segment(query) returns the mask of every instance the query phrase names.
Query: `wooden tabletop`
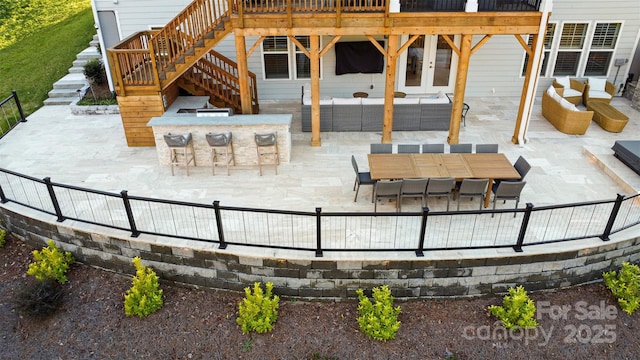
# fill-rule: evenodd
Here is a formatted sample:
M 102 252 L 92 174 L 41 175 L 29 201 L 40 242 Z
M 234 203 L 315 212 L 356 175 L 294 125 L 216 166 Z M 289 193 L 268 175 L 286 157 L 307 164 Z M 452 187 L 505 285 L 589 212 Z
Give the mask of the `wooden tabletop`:
M 494 179 L 521 179 L 520 175 L 503 153 L 496 153 L 449 153 L 447 154 L 369 154 L 368 158 L 370 174 L 373 180 L 415 178 L 446 177 L 452 177 L 459 181 L 468 178 L 484 178 L 489 179 L 489 184 L 485 198 L 484 206 L 488 207 L 491 191 L 491 185 Z
M 519 179 L 520 175 L 509 161 L 504 154 L 491 153 L 485 154 L 474 154 L 451 153 L 447 154 L 368 154 L 370 177 L 375 180 L 388 179 L 443 177 L 453 177 L 459 180 L 466 178 L 513 179 Z

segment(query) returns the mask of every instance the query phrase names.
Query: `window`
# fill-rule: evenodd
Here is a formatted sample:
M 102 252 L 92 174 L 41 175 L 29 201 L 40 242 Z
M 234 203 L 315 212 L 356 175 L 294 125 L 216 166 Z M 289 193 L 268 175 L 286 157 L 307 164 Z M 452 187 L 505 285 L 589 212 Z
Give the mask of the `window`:
M 269 36 L 264 39 L 262 44 L 264 65 L 264 79 L 310 79 L 311 75 L 310 64 L 310 60 L 293 42 L 289 41 L 288 36 Z M 310 48 L 310 38 L 307 36 L 296 36 L 296 40 L 309 51 Z
M 548 23 L 547 26 L 545 37 L 543 45 L 544 46 L 541 70 L 540 71 L 540 76 L 545 76 L 547 72 L 547 67 L 553 41 L 555 33 L 556 25 L 555 23 Z M 525 51 L 525 59 L 522 71 L 522 76 L 525 76 L 529 58 L 528 54 Z M 533 44 L 533 36 L 529 36 L 528 43 L 529 47 L 531 48 Z
M 587 59 L 587 61 L 584 72 L 584 76 L 606 76 L 613 56 L 613 52 L 616 46 L 621 26 L 621 23 L 596 23 L 590 49 Z
M 263 40 L 262 44 L 264 63 L 264 75 L 265 79 L 290 79 L 289 68 L 289 57 L 288 40 L 286 36 L 269 36 Z
M 553 73 L 554 76 L 576 76 L 578 72 L 578 67 L 584 46 L 588 27 L 586 23 L 566 23 L 563 26 L 559 42 L 559 47 L 557 52 L 555 65 Z

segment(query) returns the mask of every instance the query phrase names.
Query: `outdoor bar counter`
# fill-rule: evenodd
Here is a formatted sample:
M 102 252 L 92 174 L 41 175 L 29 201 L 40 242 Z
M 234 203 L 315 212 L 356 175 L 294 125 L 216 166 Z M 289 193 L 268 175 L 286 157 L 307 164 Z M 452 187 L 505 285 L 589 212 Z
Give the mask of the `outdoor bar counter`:
M 182 113 L 168 112 L 160 117 L 154 117 L 146 124 L 153 129 L 160 166 L 170 166 L 170 152 L 163 136 L 169 133 L 177 135 L 191 133 L 193 139 L 196 167 L 211 167 L 211 151 L 205 135 L 209 133 L 222 133 L 231 132 L 236 166 L 242 167 L 257 166 L 257 159 L 256 146 L 254 138 L 254 133 L 268 133 L 273 132 L 277 133 L 277 139 L 280 163 L 286 163 L 290 162 L 291 142 L 290 128 L 292 119 L 292 114 L 237 115 L 225 116 L 198 116 L 194 113 L 186 112 Z

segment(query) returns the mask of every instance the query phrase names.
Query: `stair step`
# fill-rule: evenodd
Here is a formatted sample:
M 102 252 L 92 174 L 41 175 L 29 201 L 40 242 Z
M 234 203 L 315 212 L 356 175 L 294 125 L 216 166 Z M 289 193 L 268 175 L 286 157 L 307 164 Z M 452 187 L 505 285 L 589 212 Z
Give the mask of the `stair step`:
M 73 97 L 78 98 L 78 91 L 81 91 L 82 87 L 81 87 L 77 89 L 57 89 L 55 88 L 48 92 L 48 97 L 51 98 L 60 98 Z
M 65 97 L 49 98 L 43 101 L 44 105 L 68 105 L 77 100 L 78 99 L 77 95 L 72 97 Z

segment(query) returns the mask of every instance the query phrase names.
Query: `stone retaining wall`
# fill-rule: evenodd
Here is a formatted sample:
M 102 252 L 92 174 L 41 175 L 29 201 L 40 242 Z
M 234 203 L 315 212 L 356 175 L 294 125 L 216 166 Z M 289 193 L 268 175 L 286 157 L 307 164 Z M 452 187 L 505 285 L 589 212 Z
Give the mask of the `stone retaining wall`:
M 313 298 L 353 298 L 358 288 L 368 289 L 385 284 L 390 287 L 397 298 L 444 297 L 460 297 L 504 293 L 511 286 L 522 284 L 529 291 L 563 288 L 601 279 L 601 272 L 617 268 L 624 261 L 638 262 L 640 258 L 640 238 L 604 242 L 599 239 L 585 240 L 583 244 L 575 241 L 562 247 L 569 248 L 570 244 L 582 246 L 571 250 L 548 251 L 559 247 L 558 244 L 524 248 L 524 253 L 516 253 L 509 249 L 485 251 L 471 251 L 466 255 L 461 251 L 439 252 L 437 258 L 427 258 L 431 255 L 428 251 L 423 259 L 409 253 L 406 260 L 344 260 L 315 258 L 313 253 L 304 253 L 308 258 L 261 257 L 234 254 L 231 244 L 226 250 L 216 250 L 215 244 L 146 236 L 131 238 L 127 233 L 67 220 L 58 224 L 52 216 L 42 216 L 35 212 L 28 216 L 17 205 L 5 204 L 0 210 L 0 222 L 24 241 L 36 247 L 44 247 L 48 239 L 53 239 L 63 250 L 72 252 L 77 260 L 86 264 L 128 274 L 135 274 L 131 259 L 137 256 L 154 269 L 162 280 L 212 288 L 239 291 L 257 281 L 274 283 L 275 293 L 282 296 Z M 255 254 L 265 253 L 264 249 L 255 248 Z M 547 249 L 548 253 L 540 253 L 540 249 Z M 446 255 L 459 259 L 445 259 Z M 104 235 L 110 232 L 122 235 Z M 382 256 L 378 252 L 370 256 Z

